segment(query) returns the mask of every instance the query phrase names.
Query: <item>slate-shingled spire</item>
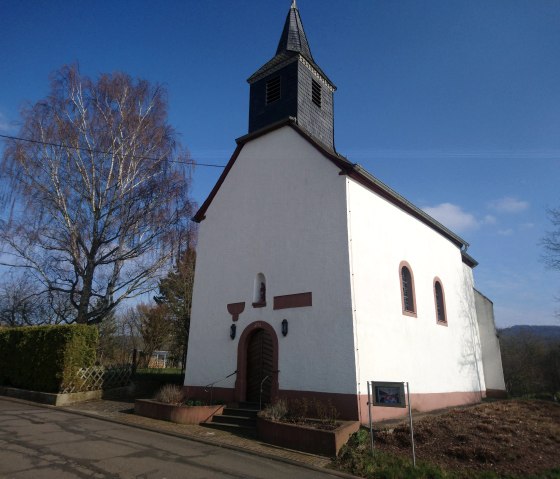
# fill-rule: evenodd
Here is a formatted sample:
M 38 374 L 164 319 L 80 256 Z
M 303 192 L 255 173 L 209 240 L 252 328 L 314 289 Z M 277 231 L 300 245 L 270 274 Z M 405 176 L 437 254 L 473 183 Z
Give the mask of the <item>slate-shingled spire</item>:
M 298 9 L 294 0 L 287 16 L 282 34 L 276 52 L 277 55 L 283 52 L 288 51 L 298 52 L 309 58 L 311 60 L 313 60 L 307 39 L 303 27 Z
M 289 117 L 295 117 L 299 125 L 310 133 L 309 134 L 329 148 L 334 151 L 334 123 L 333 92 L 337 89 L 314 61 L 295 0 L 293 1 L 287 16 L 275 56 L 248 79 L 250 90 L 249 134 Z

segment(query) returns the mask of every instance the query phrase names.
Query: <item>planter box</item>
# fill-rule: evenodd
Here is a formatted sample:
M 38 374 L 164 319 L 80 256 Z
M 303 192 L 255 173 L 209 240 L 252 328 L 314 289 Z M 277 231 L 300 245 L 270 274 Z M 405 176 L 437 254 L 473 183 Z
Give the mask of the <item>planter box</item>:
M 221 415 L 225 405 L 199 406 L 178 406 L 159 402 L 151 400 L 135 400 L 135 414 L 155 419 L 165 420 L 181 424 L 198 424 L 211 421 L 212 417 L 217 414 Z
M 314 454 L 324 455 L 329 457 L 336 456 L 341 447 L 348 441 L 349 437 L 359 429 L 360 425 L 359 421 L 339 421 L 340 425 L 337 429 L 329 430 L 316 429 L 312 427 L 272 421 L 259 417 L 257 419 L 257 437 L 261 440 L 271 444 Z

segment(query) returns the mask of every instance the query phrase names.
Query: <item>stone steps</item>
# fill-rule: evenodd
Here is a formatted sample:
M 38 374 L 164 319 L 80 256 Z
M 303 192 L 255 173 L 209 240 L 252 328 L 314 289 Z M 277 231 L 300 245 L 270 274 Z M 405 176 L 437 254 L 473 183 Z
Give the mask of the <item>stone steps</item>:
M 248 403 L 241 403 L 239 407 L 230 407 L 224 408 L 223 414 L 213 416 L 212 421 L 201 425 L 213 429 L 218 429 L 228 431 L 247 436 L 256 437 L 256 420 L 258 409 L 254 407 L 255 405 Z

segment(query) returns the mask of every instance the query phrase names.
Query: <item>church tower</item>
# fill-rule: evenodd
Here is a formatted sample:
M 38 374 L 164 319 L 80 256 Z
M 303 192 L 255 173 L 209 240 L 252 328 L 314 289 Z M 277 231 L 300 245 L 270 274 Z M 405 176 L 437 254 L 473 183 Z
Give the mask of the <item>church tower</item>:
M 314 61 L 303 27 L 296 1 L 293 0 L 289 10 L 275 56 L 258 70 L 247 80 L 250 85 L 249 131 L 250 133 L 291 117 L 295 118 L 299 126 L 308 132 L 311 136 L 334 152 L 334 112 L 333 95 L 336 87 Z

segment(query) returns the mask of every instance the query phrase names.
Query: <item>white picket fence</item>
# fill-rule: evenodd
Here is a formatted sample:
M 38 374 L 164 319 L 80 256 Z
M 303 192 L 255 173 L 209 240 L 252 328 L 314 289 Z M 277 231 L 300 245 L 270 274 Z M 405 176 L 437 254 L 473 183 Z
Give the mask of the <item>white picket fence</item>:
M 70 393 L 112 389 L 129 385 L 133 370 L 131 365 L 116 365 L 114 366 L 94 366 L 87 368 L 80 368 L 77 372 L 73 380 L 67 383 L 62 385 L 60 393 Z

